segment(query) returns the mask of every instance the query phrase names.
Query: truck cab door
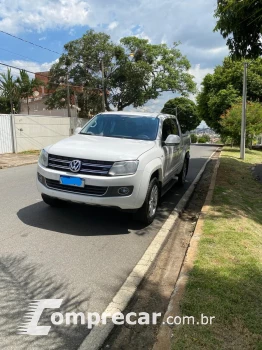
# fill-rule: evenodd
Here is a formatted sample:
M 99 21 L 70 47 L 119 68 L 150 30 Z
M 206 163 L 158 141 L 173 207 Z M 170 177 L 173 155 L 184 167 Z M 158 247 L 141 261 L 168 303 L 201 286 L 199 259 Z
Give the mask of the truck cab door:
M 163 143 L 172 132 L 173 126 L 171 117 L 166 119 L 164 119 L 162 127 L 162 146 L 164 155 L 163 168 L 163 185 L 167 183 L 172 178 L 173 174 L 172 167 L 173 169 L 173 166 L 174 146 L 168 146 Z
M 181 140 L 180 144 L 179 145 L 175 145 L 173 149 L 172 166 L 172 171 L 173 175 L 175 175 L 179 173 L 181 169 L 181 167 L 183 163 L 183 158 L 182 160 L 183 154 L 183 139 L 181 131 L 178 123 L 176 118 L 173 118 L 171 119 L 172 123 L 172 134 L 180 136 Z

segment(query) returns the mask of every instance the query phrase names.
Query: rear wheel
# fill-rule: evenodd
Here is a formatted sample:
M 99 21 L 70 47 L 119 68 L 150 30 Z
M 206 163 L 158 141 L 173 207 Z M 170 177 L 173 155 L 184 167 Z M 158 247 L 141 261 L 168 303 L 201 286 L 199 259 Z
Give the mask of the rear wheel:
M 188 172 L 189 160 L 188 158 L 185 158 L 183 165 L 183 167 L 181 171 L 178 176 L 178 183 L 181 187 L 182 186 L 185 184 L 187 172 Z
M 61 207 L 65 205 L 64 201 L 62 201 L 56 198 L 48 196 L 49 195 L 43 194 L 42 193 L 42 198 L 45 203 L 52 207 Z
M 159 183 L 157 179 L 158 178 L 153 178 L 150 182 L 147 193 L 145 201 L 143 205 L 135 214 L 135 219 L 136 219 L 148 225 L 152 223 L 155 218 L 159 200 L 159 193 L 160 195 L 159 188 Z

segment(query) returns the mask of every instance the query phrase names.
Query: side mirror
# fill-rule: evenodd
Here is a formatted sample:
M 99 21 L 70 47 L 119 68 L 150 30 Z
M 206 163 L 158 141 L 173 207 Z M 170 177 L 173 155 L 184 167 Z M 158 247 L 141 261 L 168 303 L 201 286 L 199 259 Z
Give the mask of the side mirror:
M 79 134 L 82 129 L 81 127 L 77 127 L 74 131 L 74 135 Z
M 166 146 L 170 146 L 177 145 L 181 143 L 181 139 L 180 136 L 176 135 L 170 134 L 167 138 L 165 142 L 164 142 Z

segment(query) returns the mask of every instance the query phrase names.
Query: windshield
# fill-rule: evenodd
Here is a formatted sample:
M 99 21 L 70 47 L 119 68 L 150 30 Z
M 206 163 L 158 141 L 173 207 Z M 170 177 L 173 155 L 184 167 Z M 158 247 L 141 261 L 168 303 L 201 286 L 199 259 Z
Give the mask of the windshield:
M 159 119 L 155 117 L 147 117 L 131 115 L 109 114 L 100 114 L 93 118 L 82 130 L 79 134 L 94 135 L 108 137 L 123 138 L 143 140 L 155 140 L 157 136 L 158 127 Z

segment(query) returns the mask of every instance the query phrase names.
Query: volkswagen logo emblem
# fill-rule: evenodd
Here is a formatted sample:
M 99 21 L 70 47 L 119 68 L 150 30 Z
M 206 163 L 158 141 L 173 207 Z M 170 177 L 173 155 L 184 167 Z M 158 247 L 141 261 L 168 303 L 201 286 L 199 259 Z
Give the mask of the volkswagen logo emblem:
M 71 161 L 69 166 L 71 171 L 74 172 L 79 172 L 81 167 L 81 161 L 79 160 L 74 160 L 72 161 Z

